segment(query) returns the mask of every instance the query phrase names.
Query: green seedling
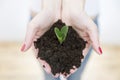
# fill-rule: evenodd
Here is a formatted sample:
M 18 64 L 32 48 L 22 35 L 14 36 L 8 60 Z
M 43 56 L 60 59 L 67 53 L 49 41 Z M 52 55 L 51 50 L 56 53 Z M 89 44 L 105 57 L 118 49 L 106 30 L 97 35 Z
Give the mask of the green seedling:
M 60 43 L 61 44 L 65 41 L 68 31 L 68 26 L 63 26 L 61 29 L 61 31 L 59 28 L 55 27 L 54 30 L 55 33 L 58 39 L 58 40 Z

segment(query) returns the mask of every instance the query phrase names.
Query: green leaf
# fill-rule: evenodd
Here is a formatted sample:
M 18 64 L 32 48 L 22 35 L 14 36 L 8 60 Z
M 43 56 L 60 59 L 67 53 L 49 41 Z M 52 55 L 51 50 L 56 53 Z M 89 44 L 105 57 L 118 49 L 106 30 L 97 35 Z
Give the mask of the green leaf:
M 54 30 L 57 37 L 60 43 L 62 43 L 62 34 L 60 30 L 59 30 L 56 26 Z
M 59 28 L 56 27 L 55 26 L 54 31 L 61 45 L 63 42 L 64 41 L 65 41 L 68 31 L 68 26 L 63 26 L 60 31 Z
M 68 26 L 63 26 L 61 30 L 63 38 L 63 42 L 65 40 L 68 32 Z

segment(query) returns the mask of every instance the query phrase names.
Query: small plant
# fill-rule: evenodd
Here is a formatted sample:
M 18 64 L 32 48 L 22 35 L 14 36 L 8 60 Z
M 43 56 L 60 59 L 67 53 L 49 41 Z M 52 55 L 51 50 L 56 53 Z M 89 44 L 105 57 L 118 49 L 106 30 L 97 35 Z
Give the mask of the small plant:
M 68 26 L 63 26 L 61 29 L 61 31 L 59 28 L 55 27 L 54 30 L 59 42 L 60 42 L 61 45 L 65 40 L 68 32 Z

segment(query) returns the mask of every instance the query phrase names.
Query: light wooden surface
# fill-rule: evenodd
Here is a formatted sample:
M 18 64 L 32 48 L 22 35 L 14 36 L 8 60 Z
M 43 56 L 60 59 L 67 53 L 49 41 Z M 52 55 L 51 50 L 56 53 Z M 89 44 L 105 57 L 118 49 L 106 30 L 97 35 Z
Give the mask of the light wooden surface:
M 20 42 L 0 42 L 0 80 L 43 80 L 42 75 L 43 77 L 42 68 L 41 70 L 40 65 L 37 61 L 32 51 L 33 50 L 30 50 L 24 53 L 20 52 L 20 48 L 21 44 Z M 83 75 L 82 80 L 120 80 L 120 50 L 120 46 L 104 45 L 103 46 L 103 50 L 104 54 L 100 56 L 93 52 L 91 57 L 88 63 Z

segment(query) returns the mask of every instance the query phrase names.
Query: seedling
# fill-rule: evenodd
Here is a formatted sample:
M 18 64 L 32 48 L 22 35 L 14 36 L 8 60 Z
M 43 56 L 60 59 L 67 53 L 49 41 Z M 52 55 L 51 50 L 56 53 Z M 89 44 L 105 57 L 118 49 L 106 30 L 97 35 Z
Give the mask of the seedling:
M 68 31 L 68 26 L 63 26 L 61 29 L 61 31 L 59 28 L 55 27 L 54 30 L 55 33 L 58 39 L 58 40 L 60 43 L 61 44 L 65 41 Z

